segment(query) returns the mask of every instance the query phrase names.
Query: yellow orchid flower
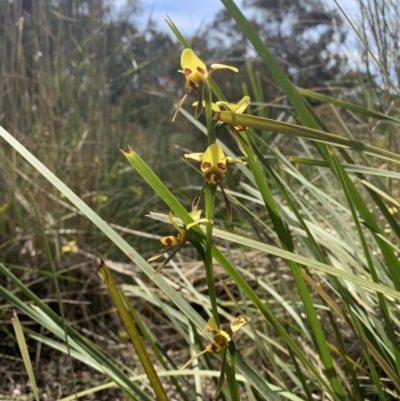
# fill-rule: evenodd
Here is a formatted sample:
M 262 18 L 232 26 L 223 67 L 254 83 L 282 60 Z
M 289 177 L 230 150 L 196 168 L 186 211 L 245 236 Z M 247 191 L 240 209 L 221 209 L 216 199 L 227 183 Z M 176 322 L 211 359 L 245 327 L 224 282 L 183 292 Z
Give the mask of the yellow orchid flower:
M 229 343 L 232 339 L 232 336 L 249 322 L 250 318 L 245 315 L 240 315 L 231 322 L 230 333 L 227 332 L 219 328 L 214 318 L 213 317 L 209 318 L 206 328 L 201 332 L 204 334 L 209 333 L 213 333 L 213 342 L 207 346 L 204 350 L 191 358 L 180 370 L 184 369 L 200 356 L 207 352 L 215 353 L 219 353 L 223 348 L 227 347 Z M 222 363 L 225 364 L 225 355 Z
M 219 101 L 215 103 L 212 103 L 212 110 L 216 112 L 222 111 L 220 106 L 221 106 L 225 108 L 225 110 L 230 111 L 236 114 L 242 114 L 246 109 L 250 103 L 250 98 L 249 96 L 245 96 L 237 103 L 231 103 L 223 101 Z M 243 131 L 247 129 L 247 127 L 236 125 L 232 126 L 234 127 L 236 131 Z M 199 103 L 200 102 L 194 102 L 192 105 L 197 107 Z M 205 103 L 203 100 L 203 107 L 205 107 Z
M 202 100 L 203 89 L 202 86 L 216 69 L 228 69 L 235 72 L 239 72 L 236 67 L 215 63 L 210 65 L 209 71 L 204 63 L 204 62 L 199 59 L 192 49 L 187 48 L 182 51 L 181 58 L 181 70 L 177 70 L 185 75 L 185 89 L 188 91 L 178 103 L 172 121 L 174 121 L 179 110 L 187 96 L 190 92 L 199 88 L 201 89 L 200 96 L 200 104 Z
M 247 163 L 242 160 L 226 156 L 223 151 L 220 145 L 215 143 L 210 145 L 204 153 L 193 153 L 184 155 L 185 158 L 192 158 L 190 159 L 201 161 L 201 165 L 200 167 L 204 177 L 207 183 L 214 184 L 220 184 L 220 182 L 225 175 L 227 168 L 229 164 L 238 163 L 245 164 Z
M 182 70 L 177 70 L 185 75 L 185 89 L 189 91 L 194 90 L 198 88 L 207 80 L 209 73 L 206 66 L 197 56 L 192 49 L 187 49 L 182 50 L 181 57 L 181 66 Z
M 209 219 L 201 218 L 201 210 L 190 212 L 190 214 L 194 221 L 191 223 L 183 227 L 183 228 L 179 226 L 174 217 L 171 210 L 168 216 L 169 220 L 173 226 L 177 230 L 177 234 L 174 236 L 168 236 L 161 238 L 161 243 L 166 246 L 171 247 L 171 253 L 157 268 L 150 278 L 153 279 L 166 265 L 178 251 L 188 240 L 188 230 L 195 225 L 203 223 L 209 222 Z M 147 260 L 149 262 L 153 261 L 161 257 L 165 253 L 165 249 L 160 251 Z
M 224 102 L 220 101 L 216 103 L 217 106 L 221 106 L 225 107 L 225 109 L 232 112 L 236 114 L 243 114 L 243 113 L 246 109 L 250 103 L 250 97 L 248 96 L 244 96 L 237 104 L 233 103 Z M 247 130 L 247 127 L 238 125 L 233 126 L 236 131 L 243 131 Z
M 210 332 L 213 334 L 213 342 L 206 347 L 206 351 L 208 352 L 219 353 L 222 348 L 226 347 L 231 340 L 231 336 L 225 331 L 220 329 L 217 324 L 214 318 L 212 317 L 208 320 L 206 328 L 203 330 L 203 334 Z
M 227 169 L 230 164 L 237 163 L 245 164 L 247 163 L 237 158 L 228 157 L 225 155 L 220 145 L 214 143 L 210 145 L 204 153 L 199 153 L 185 154 L 184 157 L 200 161 L 200 168 L 206 181 L 199 194 L 197 195 L 192 204 L 192 210 L 195 211 L 199 202 L 201 196 L 207 184 L 219 185 L 225 201 L 229 218 L 231 215 L 231 205 L 221 185 L 221 181 L 225 175 Z
M 215 103 L 212 103 L 212 110 L 216 112 L 220 112 L 222 106 L 225 110 L 230 111 L 236 114 L 242 114 L 246 109 L 250 103 L 250 96 L 245 96 L 237 103 L 231 103 L 223 101 L 219 101 Z M 239 125 L 235 125 L 231 126 L 230 125 L 226 125 L 228 132 L 234 141 L 237 145 L 242 154 L 247 157 L 247 155 L 240 141 L 237 136 L 236 132 L 246 131 L 249 127 Z M 195 102 L 192 104 L 198 108 L 199 102 Z M 205 107 L 205 103 L 203 100 L 203 107 Z M 230 127 L 234 127 L 233 131 Z
M 182 70 L 177 71 L 184 73 L 186 79 L 185 84 L 185 88 L 189 91 L 195 90 L 205 83 L 208 78 L 215 70 L 220 69 L 228 69 L 238 73 L 238 69 L 236 67 L 220 64 L 215 63 L 210 65 L 210 70 L 207 70 L 206 66 L 197 56 L 192 49 L 187 48 L 182 51 L 181 58 L 181 66 Z

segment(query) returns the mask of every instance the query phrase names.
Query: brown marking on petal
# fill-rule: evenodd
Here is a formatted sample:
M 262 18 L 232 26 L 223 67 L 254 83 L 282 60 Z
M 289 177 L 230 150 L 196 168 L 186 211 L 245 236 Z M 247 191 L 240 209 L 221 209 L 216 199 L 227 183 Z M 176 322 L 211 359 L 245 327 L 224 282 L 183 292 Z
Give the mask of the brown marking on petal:
M 198 66 L 197 69 L 197 71 L 204 75 L 205 75 L 206 71 L 202 68 Z
M 185 76 L 189 76 L 192 72 L 192 70 L 188 68 L 185 68 L 184 71 Z
M 211 352 L 216 353 L 218 353 L 220 350 L 220 348 L 218 344 L 214 343 L 211 343 L 213 344 L 209 344 L 211 345 L 209 346 L 211 350 Z
M 221 162 L 220 162 L 218 163 L 217 164 L 217 165 L 220 169 L 225 170 L 226 168 L 226 164 L 225 164 Z
M 173 243 L 174 242 L 172 238 L 170 237 L 166 237 L 165 240 L 164 240 L 167 246 L 171 246 Z
M 201 169 L 206 169 L 210 167 L 211 165 L 211 163 L 209 162 L 203 162 L 201 166 Z
M 192 89 L 193 90 L 197 89 L 199 86 L 195 81 L 191 81 L 190 79 L 189 84 Z

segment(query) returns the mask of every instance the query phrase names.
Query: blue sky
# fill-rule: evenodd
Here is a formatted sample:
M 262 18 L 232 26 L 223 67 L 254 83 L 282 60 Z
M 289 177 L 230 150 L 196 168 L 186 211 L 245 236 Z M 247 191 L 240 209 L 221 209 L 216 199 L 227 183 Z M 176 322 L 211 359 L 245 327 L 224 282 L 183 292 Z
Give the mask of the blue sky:
M 216 13 L 224 7 L 219 0 L 203 0 L 199 1 L 181 0 L 141 0 L 141 7 L 143 11 L 142 21 L 147 21 L 149 15 L 152 14 L 152 19 L 158 23 L 159 28 L 168 30 L 167 26 L 164 21 L 167 14 L 170 17 L 182 33 L 189 35 L 194 33 L 206 23 L 210 23 L 213 19 Z
M 203 0 L 199 1 L 183 0 L 141 0 L 139 1 L 142 14 L 140 18 L 135 18 L 140 28 L 144 28 L 148 20 L 149 14 L 161 30 L 170 31 L 164 20 L 167 15 L 171 18 L 183 34 L 190 36 L 194 34 L 206 24 L 212 22 L 216 13 L 224 7 L 219 0 Z M 338 0 L 338 2 L 354 23 L 359 16 L 357 13 L 358 8 L 356 0 Z M 338 9 L 334 0 L 326 0 L 322 2 L 327 4 L 329 8 Z M 126 2 L 126 0 L 114 0 L 117 8 Z M 242 0 L 236 0 L 236 4 L 241 8 Z
M 171 18 L 181 32 L 187 37 L 196 34 L 198 30 L 203 28 L 205 24 L 212 22 L 215 16 L 223 7 L 222 3 L 218 0 L 202 0 L 198 1 L 184 0 L 139 0 L 140 8 L 142 12 L 140 17 L 135 15 L 134 20 L 140 28 L 145 28 L 150 14 L 153 21 L 157 23 L 158 29 L 170 31 L 165 21 L 167 15 Z M 360 45 L 358 40 L 349 28 L 349 33 L 347 39 L 347 46 L 343 49 L 347 54 L 350 63 L 359 62 L 360 59 L 359 50 Z M 353 23 L 357 24 L 360 17 L 356 0 L 337 0 Z M 332 9 L 338 9 L 334 0 L 321 0 Z M 111 0 L 118 10 L 128 0 Z M 236 4 L 241 8 L 242 0 L 235 0 Z

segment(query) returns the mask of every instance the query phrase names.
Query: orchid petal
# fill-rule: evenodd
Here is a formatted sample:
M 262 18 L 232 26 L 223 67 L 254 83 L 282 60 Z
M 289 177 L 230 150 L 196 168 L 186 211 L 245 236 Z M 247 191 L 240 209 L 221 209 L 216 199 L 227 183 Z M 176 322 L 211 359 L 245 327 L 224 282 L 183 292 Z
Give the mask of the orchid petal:
M 226 157 L 226 159 L 229 164 L 238 163 L 245 165 L 247 164 L 247 162 L 242 160 L 231 157 Z
M 236 333 L 238 331 L 247 324 L 250 320 L 250 318 L 245 315 L 239 315 L 238 317 L 231 322 L 231 328 L 232 334 Z
M 244 96 L 238 103 L 236 106 L 237 106 L 235 110 L 232 110 L 237 114 L 242 114 L 246 109 L 250 103 L 250 97 L 248 96 Z
M 235 72 L 238 72 L 238 69 L 235 67 L 222 64 L 216 63 L 212 64 L 211 64 L 210 68 L 213 70 L 220 69 L 227 69 L 231 70 Z
M 214 317 L 210 317 L 208 321 L 207 320 L 207 325 L 205 331 L 205 332 L 209 332 L 211 331 L 216 333 L 220 331 L 219 327 L 218 326 Z
M 201 161 L 202 159 L 202 157 L 204 153 L 193 153 L 189 154 L 184 154 L 185 159 L 186 158 L 189 158 L 197 161 Z
M 172 211 L 170 211 L 168 217 L 169 220 L 173 226 L 178 232 L 181 236 L 183 238 L 185 238 L 186 232 L 186 230 L 180 227 L 179 226 L 175 221 L 175 219 L 173 215 Z
M 220 101 L 216 102 L 217 107 L 218 106 L 224 106 L 228 111 L 232 111 L 236 114 L 242 114 L 250 103 L 250 97 L 248 96 L 244 96 L 237 104 L 233 103 L 229 103 L 224 101 Z

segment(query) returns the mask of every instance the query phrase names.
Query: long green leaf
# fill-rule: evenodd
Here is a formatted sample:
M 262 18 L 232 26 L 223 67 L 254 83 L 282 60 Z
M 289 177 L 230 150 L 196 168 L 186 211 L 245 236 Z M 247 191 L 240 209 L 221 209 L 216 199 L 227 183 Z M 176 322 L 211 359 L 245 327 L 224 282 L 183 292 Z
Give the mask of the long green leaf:
M 240 125 L 252 128 L 266 130 L 287 135 L 294 137 L 302 137 L 320 143 L 322 143 L 346 149 L 350 149 L 356 152 L 361 152 L 373 156 L 400 163 L 400 155 L 395 153 L 366 144 L 337 135 L 325 132 L 320 130 L 274 120 L 245 114 L 237 114 L 227 111 L 216 112 L 215 119 L 231 125 Z
M 336 106 L 362 114 L 368 117 L 389 122 L 396 124 L 400 124 L 400 120 L 394 117 L 368 109 L 364 107 L 329 96 L 318 93 L 317 92 L 297 87 L 297 91 L 304 96 L 319 100 L 322 102 L 335 105 Z

